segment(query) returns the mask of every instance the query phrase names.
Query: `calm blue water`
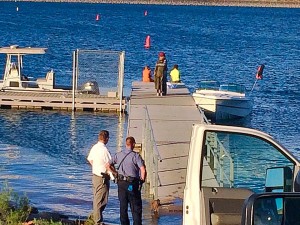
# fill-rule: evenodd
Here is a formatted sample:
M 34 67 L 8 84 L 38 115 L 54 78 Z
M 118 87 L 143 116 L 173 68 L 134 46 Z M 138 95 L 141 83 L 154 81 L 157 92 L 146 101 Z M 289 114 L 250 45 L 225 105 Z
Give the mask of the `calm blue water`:
M 50 68 L 55 69 L 58 84 L 68 84 L 72 76 L 72 51 L 78 48 L 83 49 L 124 50 L 126 54 L 125 67 L 125 88 L 128 95 L 132 80 L 140 80 L 142 67 L 147 63 L 153 68 L 159 51 L 165 51 L 170 67 L 175 63 L 179 64 L 183 80 L 192 91 L 201 79 L 214 79 L 223 82 L 235 82 L 243 84 L 250 90 L 252 87 L 257 66 L 263 62 L 266 66 L 263 80 L 259 82 L 252 93 L 255 103 L 252 115 L 245 120 L 236 122 L 236 124 L 259 129 L 272 135 L 298 156 L 300 135 L 298 123 L 300 96 L 300 9 L 216 7 L 122 5 L 95 4 L 0 2 L 0 47 L 15 44 L 23 46 L 48 47 L 48 52 L 44 57 L 31 59 L 27 57 L 24 65 L 33 73 L 44 73 Z M 109 147 L 113 153 L 120 149 L 126 130 L 126 117 L 120 118 L 116 115 L 86 113 L 73 115 L 69 113 L 49 112 L 29 112 L 9 110 L 0 110 L 0 180 L 8 180 L 16 191 L 25 191 L 35 205 L 41 209 L 54 210 L 77 217 L 89 215 L 91 208 L 91 171 L 85 159 L 91 145 L 96 142 L 97 134 L 100 129 L 108 129 L 112 136 Z M 114 222 L 118 222 L 118 205 L 116 187 L 112 186 L 110 202 L 105 214 Z M 165 216 L 155 222 L 145 209 L 145 224 L 180 224 L 180 216 L 171 217 Z M 151 49 L 145 50 L 143 46 L 146 35 L 151 35 Z M 0 73 L 4 71 L 4 57 L 0 56 Z M 101 15 L 100 21 L 95 21 L 96 13 Z M 144 16 L 144 10 L 148 10 L 148 16 Z

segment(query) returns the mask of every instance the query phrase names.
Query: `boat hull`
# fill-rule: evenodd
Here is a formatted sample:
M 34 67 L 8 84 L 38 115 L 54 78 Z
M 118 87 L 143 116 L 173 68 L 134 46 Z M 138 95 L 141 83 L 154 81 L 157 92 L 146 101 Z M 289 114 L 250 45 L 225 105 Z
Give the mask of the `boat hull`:
M 209 118 L 217 120 L 222 120 L 238 118 L 242 118 L 247 116 L 251 113 L 253 105 L 252 100 L 243 96 L 231 96 L 227 94 L 221 95 L 223 94 L 216 95 L 208 94 L 194 93 L 193 95 L 196 105 L 202 109 Z

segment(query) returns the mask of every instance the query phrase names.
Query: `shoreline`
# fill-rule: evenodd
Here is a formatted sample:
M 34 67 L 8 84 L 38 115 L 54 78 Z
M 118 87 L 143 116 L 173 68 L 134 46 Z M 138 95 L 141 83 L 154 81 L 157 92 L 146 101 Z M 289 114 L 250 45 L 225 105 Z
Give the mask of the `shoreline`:
M 79 3 L 102 4 L 117 4 L 140 5 L 162 5 L 185 6 L 209 6 L 240 7 L 256 7 L 287 8 L 300 8 L 300 2 L 296 0 L 278 0 L 280 1 L 272 0 L 263 0 L 259 1 L 259 0 L 254 1 L 246 0 L 228 0 L 230 1 L 224 0 L 210 0 L 212 1 L 204 0 L 199 1 L 187 0 L 169 0 L 165 1 L 159 0 L 141 0 L 137 1 L 133 0 L 125 0 L 127 1 L 121 0 L 79 0 L 81 1 L 75 0 L 21 0 L 20 2 L 45 2 L 45 3 L 49 2 L 58 3 Z M 15 2 L 12 0 L 7 0 L 9 1 L 0 0 L 2 2 Z

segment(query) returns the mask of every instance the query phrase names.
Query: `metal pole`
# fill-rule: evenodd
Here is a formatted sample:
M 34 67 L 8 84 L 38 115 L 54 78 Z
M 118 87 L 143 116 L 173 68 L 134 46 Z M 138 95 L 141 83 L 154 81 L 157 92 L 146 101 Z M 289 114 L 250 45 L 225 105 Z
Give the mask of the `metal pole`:
M 119 86 L 118 91 L 118 95 L 120 102 L 119 108 L 120 112 L 122 112 L 122 108 L 123 92 L 123 87 L 124 71 L 124 65 L 125 57 L 125 53 L 126 52 L 122 51 L 119 58 L 120 62 L 119 65 L 119 80 L 118 82 Z
M 22 83 L 21 78 L 22 74 L 21 73 L 21 59 L 22 55 L 21 57 L 19 53 L 17 57 L 18 59 L 18 71 L 19 79 L 20 83 L 19 81 L 19 87 L 22 87 Z
M 77 49 L 76 52 L 76 71 L 75 78 L 76 76 L 75 83 L 76 81 L 75 89 L 77 92 L 78 86 L 78 82 L 79 68 L 78 64 L 79 62 L 79 49 Z
M 75 87 L 76 71 L 76 51 L 73 51 L 73 73 L 72 88 L 72 112 L 76 111 L 75 110 Z

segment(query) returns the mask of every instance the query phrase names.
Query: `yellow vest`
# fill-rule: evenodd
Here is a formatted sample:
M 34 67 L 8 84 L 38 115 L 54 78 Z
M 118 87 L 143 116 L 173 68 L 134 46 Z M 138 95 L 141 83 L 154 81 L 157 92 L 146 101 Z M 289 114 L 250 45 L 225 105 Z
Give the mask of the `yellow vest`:
M 179 82 L 180 80 L 180 74 L 179 70 L 178 70 L 174 68 L 175 69 L 172 69 L 170 73 L 172 83 L 173 82 Z

